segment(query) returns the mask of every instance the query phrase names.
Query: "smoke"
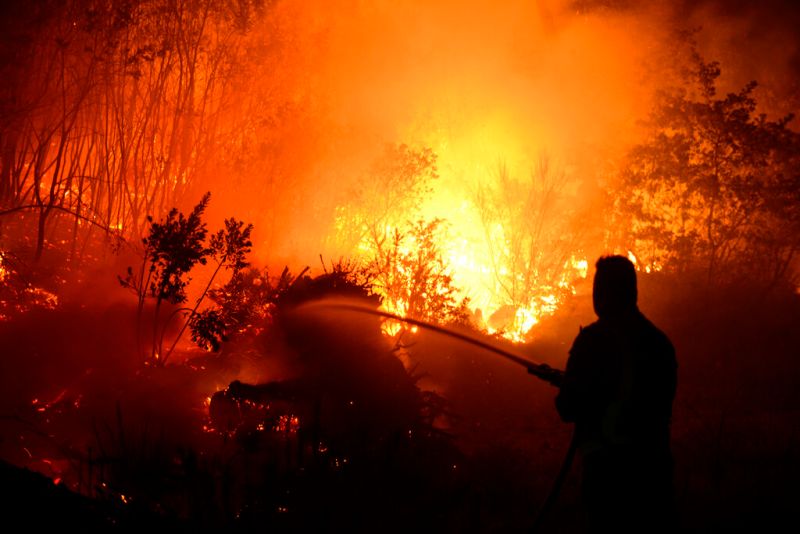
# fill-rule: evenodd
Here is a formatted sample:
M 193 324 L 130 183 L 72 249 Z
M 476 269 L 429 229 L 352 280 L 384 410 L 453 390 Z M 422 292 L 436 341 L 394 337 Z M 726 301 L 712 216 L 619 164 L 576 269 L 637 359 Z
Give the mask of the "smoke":
M 784 0 L 771 0 L 766 2 L 699 2 L 690 12 L 690 20 L 705 30 L 698 35 L 698 41 L 708 57 L 719 60 L 723 67 L 725 89 L 735 90 L 752 79 L 760 83 L 758 97 L 764 111 L 775 117 L 797 112 L 800 107 L 800 98 L 798 94 L 798 81 L 800 77 L 800 45 L 797 32 L 800 16 L 796 3 Z
M 543 153 L 567 176 L 580 206 L 555 216 L 576 217 L 593 205 L 614 163 L 638 137 L 637 121 L 646 116 L 656 89 L 673 81 L 669 63 L 687 51 L 675 31 L 702 27 L 694 36 L 703 57 L 722 61 L 722 91 L 735 90 L 752 78 L 762 82 L 757 98 L 771 116 L 798 110 L 798 11 L 791 2 L 590 0 L 582 1 L 340 1 L 310 0 L 302 2 L 276 2 L 246 44 L 248 61 L 232 84 L 240 84 L 229 109 L 232 146 L 239 148 L 220 155 L 225 172 L 206 176 L 201 190 L 212 190 L 208 228 L 217 229 L 222 217 L 234 216 L 256 225 L 253 250 L 256 262 L 280 269 L 348 255 L 335 241 L 337 209 L 358 200 L 358 191 L 388 142 L 431 148 L 437 155 L 438 178 L 423 204 L 407 216 L 441 217 L 450 222 L 454 243 L 477 244 L 474 189 L 495 179 L 501 163 L 515 180 L 527 177 Z M 418 395 L 374 324 L 297 324 L 232 349 L 238 358 L 196 358 L 200 367 L 178 366 L 142 372 L 135 336 L 135 303 L 113 277 L 137 260 L 126 256 L 110 271 L 78 273 L 79 282 L 58 293 L 70 305 L 58 310 L 36 312 L 0 326 L 0 340 L 6 348 L 0 404 L 5 419 L 0 452 L 23 465 L 26 461 L 17 413 L 44 423 L 41 428 L 73 438 L 77 447 L 117 440 L 115 421 L 172 435 L 175 442 L 203 440 L 204 398 L 236 379 L 255 383 L 315 374 L 342 399 L 356 391 L 366 419 L 379 423 L 393 407 L 403 423 Z M 733 306 L 708 319 L 710 305 L 688 294 L 681 301 L 667 278 L 650 292 L 643 286 L 644 303 L 664 298 L 651 317 L 674 330 L 687 384 L 679 417 L 684 445 L 713 428 L 721 442 L 723 417 L 695 416 L 695 404 L 717 411 L 721 399 L 770 406 L 785 398 L 792 410 L 774 443 L 790 443 L 798 402 L 793 381 L 797 366 L 791 350 L 798 313 L 795 302 L 771 311 L 781 322 L 748 324 L 753 306 Z M 420 332 L 412 355 L 421 388 L 435 390 L 447 399 L 461 443 L 498 448 L 498 457 L 485 464 L 490 471 L 507 464 L 517 479 L 527 479 L 513 462 L 503 463 L 512 445 L 544 466 L 556 463 L 540 454 L 560 455 L 567 437 L 552 408 L 552 391 L 517 366 L 427 332 Z M 561 310 L 531 347 L 531 358 L 561 367 L 579 319 L 592 320 L 589 299 L 581 299 L 583 308 Z M 74 430 L 53 429 L 46 417 L 67 409 L 64 426 L 77 420 Z M 719 479 L 687 473 L 696 493 Z M 742 468 L 740 487 L 757 488 L 748 469 Z M 194 284 L 203 287 L 208 275 L 194 273 Z M 530 494 L 497 483 L 496 487 L 526 497 Z M 100 435 L 88 435 L 94 419 L 100 422 Z M 714 463 L 699 450 L 697 466 Z M 740 465 L 731 447 L 727 465 Z M 763 355 L 774 353 L 774 365 L 765 365 Z
M 311 2 L 278 4 L 260 39 L 278 42 L 281 51 L 277 65 L 272 63 L 254 83 L 258 93 L 278 94 L 289 110 L 279 118 L 277 140 L 243 189 L 225 193 L 224 210 L 233 205 L 254 217 L 263 261 L 294 260 L 313 263 L 320 252 L 334 256 L 350 252 L 332 249 L 329 242 L 336 207 L 347 203 L 386 143 L 406 143 L 413 147 L 430 147 L 438 156 L 439 179 L 422 213 L 428 217 L 443 217 L 458 225 L 463 212 L 471 186 L 493 178 L 501 161 L 515 177 L 526 177 L 543 152 L 583 180 L 592 179 L 598 162 L 617 154 L 648 107 L 648 88 L 642 85 L 641 64 L 657 42 L 648 22 L 631 13 L 577 12 L 564 2 L 506 2 L 500 7 L 488 2 L 447 2 Z
M 584 192 L 581 202 L 591 207 L 598 185 L 613 168 L 613 164 L 637 138 L 637 121 L 647 116 L 655 89 L 671 81 L 669 63 L 688 51 L 685 43 L 676 41 L 676 31 L 702 28 L 694 37 L 703 56 L 723 62 L 723 90 L 734 90 L 754 77 L 765 84 L 759 96 L 771 113 L 784 114 L 797 104 L 787 97 L 796 83 L 798 59 L 792 21 L 797 17 L 790 2 L 771 1 L 766 8 L 745 2 L 553 1 L 529 2 L 390 2 L 320 1 L 278 3 L 256 32 L 253 49 L 262 50 L 246 80 L 241 107 L 268 125 L 250 155 L 254 164 L 240 175 L 225 176 L 225 187 L 218 178 L 208 186 L 219 193 L 211 214 L 226 215 L 233 211 L 256 224 L 256 252 L 263 263 L 316 264 L 319 253 L 332 258 L 353 253 L 336 247 L 334 236 L 337 209 L 356 199 L 360 183 L 370 179 L 369 168 L 387 143 L 406 143 L 413 147 L 430 147 L 438 156 L 439 180 L 417 215 L 445 218 L 457 228 L 468 226 L 476 217 L 470 194 L 478 184 L 496 180 L 498 165 L 504 164 L 511 176 L 524 180 L 544 153 Z

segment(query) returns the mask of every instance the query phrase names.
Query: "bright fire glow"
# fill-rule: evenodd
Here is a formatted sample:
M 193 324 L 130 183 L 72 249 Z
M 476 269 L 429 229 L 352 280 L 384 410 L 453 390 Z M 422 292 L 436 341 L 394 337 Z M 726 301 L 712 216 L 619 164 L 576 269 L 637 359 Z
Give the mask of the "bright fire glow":
M 6 280 L 8 276 L 8 271 L 5 266 L 5 259 L 4 255 L 1 251 L 0 254 L 0 282 L 2 282 Z
M 476 326 L 515 342 L 522 342 L 541 318 L 554 313 L 565 296 L 574 293 L 574 283 L 588 276 L 588 260 L 578 252 L 564 249 L 555 250 L 567 218 L 557 211 L 575 203 L 575 179 L 560 165 L 541 153 L 537 162 L 530 157 L 530 144 L 536 142 L 540 133 L 507 117 L 495 117 L 483 124 L 480 116 L 462 120 L 467 128 L 462 133 L 432 134 L 419 124 L 420 131 L 411 131 L 408 137 L 424 139 L 437 156 L 437 179 L 432 181 L 429 194 L 409 211 L 407 206 L 385 215 L 389 222 L 382 229 L 385 236 L 403 230 L 403 222 L 416 218 L 426 221 L 442 220 L 442 231 L 434 234 L 434 243 L 459 299 L 467 298 Z M 406 300 L 383 290 L 378 285 L 377 290 L 384 296 L 384 310 L 403 316 L 414 315 Z M 364 259 L 372 258 L 379 252 L 373 235 L 365 231 L 366 237 L 358 244 L 356 253 Z M 413 235 L 407 235 L 395 250 L 399 255 L 412 254 L 420 245 Z M 399 277 L 415 277 L 414 268 L 396 264 L 394 274 Z M 394 337 L 404 328 L 400 323 L 387 321 L 383 330 Z M 508 195 L 517 203 L 509 206 Z M 540 221 L 541 225 L 535 228 L 531 221 Z M 565 256 L 569 259 L 559 262 L 556 258 Z

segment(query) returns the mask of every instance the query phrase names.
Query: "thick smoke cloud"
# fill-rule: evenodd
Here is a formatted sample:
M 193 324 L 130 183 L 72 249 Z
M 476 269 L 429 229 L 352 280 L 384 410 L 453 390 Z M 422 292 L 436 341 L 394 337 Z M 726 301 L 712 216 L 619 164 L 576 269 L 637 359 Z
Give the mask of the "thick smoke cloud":
M 262 159 L 241 180 L 247 194 L 210 184 L 224 200 L 211 209 L 218 214 L 233 209 L 256 224 L 259 260 L 269 263 L 317 263 L 318 253 L 334 258 L 352 251 L 338 249 L 333 238 L 336 208 L 348 203 L 386 143 L 403 143 L 436 151 L 440 178 L 421 215 L 446 218 L 458 226 L 475 215 L 465 212 L 470 186 L 494 179 L 500 162 L 516 177 L 525 177 L 544 152 L 591 194 L 637 136 L 637 121 L 646 117 L 655 88 L 670 82 L 668 62 L 687 50 L 675 41 L 676 31 L 699 29 L 694 36 L 703 57 L 722 61 L 721 90 L 736 90 L 752 78 L 761 81 L 759 100 L 770 115 L 783 115 L 797 108 L 798 49 L 793 31 L 798 15 L 790 2 L 649 2 L 621 1 L 458 2 L 324 2 L 278 3 L 256 41 L 280 53 L 247 88 L 277 101 L 281 110 L 270 115 L 274 139 Z

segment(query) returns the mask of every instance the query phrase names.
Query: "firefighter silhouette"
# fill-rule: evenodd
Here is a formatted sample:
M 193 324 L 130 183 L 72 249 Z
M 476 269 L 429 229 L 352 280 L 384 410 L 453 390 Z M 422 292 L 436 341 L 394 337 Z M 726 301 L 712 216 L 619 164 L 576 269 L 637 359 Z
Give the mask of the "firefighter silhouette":
M 677 365 L 673 346 L 669 339 L 640 312 L 637 305 L 637 284 L 635 266 L 624 256 L 606 256 L 597 260 L 593 291 L 593 305 L 599 320 L 581 329 L 571 348 L 564 378 L 555 404 L 563 420 L 575 423 L 575 437 L 582 462 L 582 494 L 589 530 L 593 532 L 629 531 L 646 532 L 667 532 L 675 528 L 672 482 L 672 460 L 669 431 L 673 400 L 676 388 Z

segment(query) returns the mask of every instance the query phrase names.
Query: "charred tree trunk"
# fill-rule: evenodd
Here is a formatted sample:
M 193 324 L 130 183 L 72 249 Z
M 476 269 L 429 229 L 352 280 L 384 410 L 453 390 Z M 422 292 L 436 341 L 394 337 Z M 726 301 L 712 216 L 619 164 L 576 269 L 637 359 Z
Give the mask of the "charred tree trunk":
M 34 262 L 39 262 L 42 256 L 45 242 L 46 222 L 51 210 L 50 206 L 40 208 L 37 226 L 37 235 L 35 252 L 34 257 Z

